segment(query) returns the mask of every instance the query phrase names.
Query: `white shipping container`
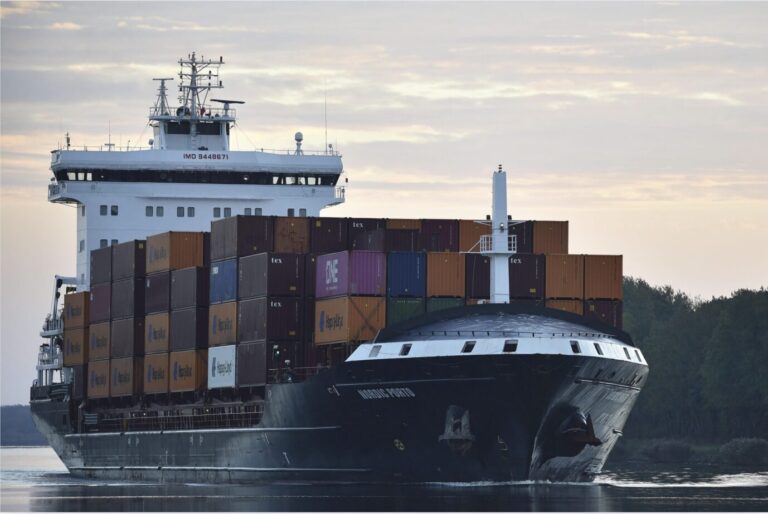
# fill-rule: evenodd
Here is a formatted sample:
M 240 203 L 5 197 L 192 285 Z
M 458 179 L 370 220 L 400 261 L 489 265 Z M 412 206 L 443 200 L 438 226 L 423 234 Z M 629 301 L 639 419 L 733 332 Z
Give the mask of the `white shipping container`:
M 208 349 L 208 389 L 225 388 L 230 388 L 235 386 L 236 369 L 236 345 L 213 347 Z

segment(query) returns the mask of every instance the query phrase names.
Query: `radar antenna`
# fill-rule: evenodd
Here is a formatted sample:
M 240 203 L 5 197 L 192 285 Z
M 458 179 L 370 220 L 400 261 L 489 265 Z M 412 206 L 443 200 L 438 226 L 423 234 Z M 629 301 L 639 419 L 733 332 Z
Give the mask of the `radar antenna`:
M 228 116 L 230 105 L 231 104 L 243 104 L 246 102 L 238 100 L 215 99 L 211 99 L 212 102 L 222 103 L 224 107 L 224 116 Z

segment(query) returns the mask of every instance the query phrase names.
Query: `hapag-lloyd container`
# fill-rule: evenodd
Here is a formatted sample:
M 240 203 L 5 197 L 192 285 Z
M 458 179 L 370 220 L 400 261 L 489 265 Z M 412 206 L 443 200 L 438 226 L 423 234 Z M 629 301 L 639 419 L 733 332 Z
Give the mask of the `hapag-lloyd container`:
M 144 361 L 143 384 L 143 389 L 145 394 L 163 394 L 168 392 L 169 388 L 169 353 L 159 353 L 145 356 Z
M 237 299 L 238 274 L 237 269 L 238 260 L 236 258 L 212 263 L 210 269 L 210 281 L 209 285 L 210 291 L 210 304 L 233 301 Z
M 170 375 L 169 388 L 170 392 L 186 392 L 204 389 L 206 385 L 207 371 L 207 350 L 189 350 L 185 351 L 171 352 L 169 360 Z
M 141 394 L 143 386 L 143 359 L 140 357 L 129 357 L 127 358 L 112 359 L 110 362 L 111 379 L 110 386 L 110 397 L 132 396 Z
M 144 315 L 145 286 L 143 277 L 137 278 L 129 278 L 113 282 L 111 289 L 111 319 L 113 320 Z
M 237 313 L 238 302 L 230 302 L 211 305 L 208 311 L 208 342 L 209 346 L 218 346 L 232 344 L 236 344 L 238 335 L 237 322 L 238 320 Z
M 236 345 L 227 345 L 208 349 L 208 372 L 207 385 L 208 389 L 225 388 L 231 388 L 236 386 Z
M 253 254 L 273 251 L 275 243 L 275 218 L 268 216 L 245 216 L 239 215 L 214 221 L 211 225 L 210 242 L 211 260 L 218 260 L 241 257 Z
M 586 300 L 584 303 L 584 316 L 590 318 L 598 320 L 608 324 L 616 328 L 622 329 L 623 325 L 623 305 L 621 300 Z
M 171 309 L 175 310 L 193 307 L 206 307 L 209 303 L 209 268 L 205 267 L 191 267 L 171 272 Z
M 262 297 L 240 301 L 237 310 L 237 320 L 238 342 L 276 341 L 300 341 L 302 337 L 302 325 L 304 321 L 302 299 L 295 297 Z
M 171 231 L 147 237 L 146 260 L 146 273 L 149 274 L 164 271 L 169 271 L 197 266 L 201 267 L 207 264 L 209 252 L 208 248 L 209 234 L 205 232 L 175 232 Z
M 546 263 L 545 267 L 546 279 L 546 298 L 551 299 L 584 299 L 584 255 L 567 255 L 551 254 L 546 256 Z
M 317 256 L 317 264 L 315 288 L 315 297 L 322 298 L 344 295 L 382 296 L 386 294 L 386 254 L 379 252 L 354 251 L 350 252 L 345 251 Z
M 392 252 L 387 255 L 387 296 L 392 297 L 424 297 L 426 294 L 426 254 L 421 252 Z
M 88 341 L 89 327 L 82 327 L 80 328 L 65 328 L 63 341 L 64 359 L 64 366 L 69 367 L 77 365 L 82 365 L 88 362 Z
M 89 313 L 91 323 L 97 323 L 111 320 L 111 283 L 104 283 L 102 284 L 92 285 L 90 290 Z
M 204 307 L 197 308 L 194 307 L 185 309 L 175 310 L 171 312 L 170 345 L 170 351 L 179 351 L 195 349 L 203 349 L 208 347 L 208 329 L 209 315 L 208 308 Z
M 88 362 L 88 377 L 87 398 L 92 399 L 108 398 L 110 395 L 110 359 L 105 360 L 95 361 Z
M 533 221 L 533 253 L 540 254 L 568 254 L 568 221 Z
M 113 246 L 112 251 L 112 281 L 114 282 L 125 279 L 143 277 L 146 272 L 146 240 L 132 240 Z
M 74 328 L 87 327 L 90 322 L 89 314 L 90 300 L 90 294 L 87 290 L 83 292 L 72 293 L 64 295 L 64 302 L 63 319 L 65 328 Z
M 466 285 L 465 296 L 468 298 L 490 298 L 490 278 L 491 274 L 490 265 L 490 257 L 479 254 L 470 253 L 465 255 L 466 277 Z
M 268 250 L 278 253 L 293 253 L 304 254 L 309 253 L 310 244 L 309 225 L 309 219 L 304 217 L 274 217 L 274 250 Z
M 91 324 L 89 329 L 88 358 L 89 362 L 101 360 L 107 360 L 110 358 L 111 346 L 111 323 L 108 321 L 100 323 Z
M 423 219 L 421 227 L 421 250 L 429 252 L 459 252 L 459 225 L 458 220 Z
M 144 354 L 162 353 L 168 353 L 170 346 L 170 313 L 165 312 L 145 316 L 145 323 Z
M 111 342 L 110 357 L 114 359 L 118 358 L 140 356 L 144 354 L 144 316 L 112 321 L 110 341 Z
M 465 254 L 449 252 L 431 252 L 427 254 L 427 296 L 432 297 L 465 297 Z
M 145 280 L 144 303 L 144 314 L 151 314 L 161 312 L 166 312 L 170 310 L 170 301 L 171 273 L 167 271 L 162 271 L 147 276 Z
M 348 246 L 348 230 L 346 218 L 319 217 L 310 219 L 310 252 L 317 254 L 321 254 L 346 250 Z
M 381 297 L 349 296 L 327 299 L 317 300 L 315 304 L 315 344 L 325 344 L 341 342 L 355 342 L 371 340 L 386 324 L 386 306 L 385 299 Z
M 247 387 L 262 386 L 266 384 L 267 372 L 267 344 L 263 342 L 247 343 L 237 345 L 236 354 L 236 382 L 239 387 Z
M 509 266 L 510 298 L 532 298 L 539 299 L 544 297 L 545 291 L 545 265 L 546 259 L 544 255 L 538 254 L 531 254 L 517 253 L 509 258 Z
M 589 299 L 623 299 L 622 284 L 622 255 L 584 255 L 584 298 Z
M 112 246 L 108 246 L 90 251 L 90 284 L 93 286 L 99 284 L 107 284 L 111 282 L 112 278 Z
M 302 296 L 304 292 L 305 255 L 295 254 L 262 253 L 241 258 L 238 267 L 239 280 L 238 287 L 238 299 L 244 299 L 265 296 Z

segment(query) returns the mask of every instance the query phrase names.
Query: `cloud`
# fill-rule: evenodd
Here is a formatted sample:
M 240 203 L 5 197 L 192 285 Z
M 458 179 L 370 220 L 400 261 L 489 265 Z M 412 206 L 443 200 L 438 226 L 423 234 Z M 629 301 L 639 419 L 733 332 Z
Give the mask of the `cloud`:
M 702 92 L 686 96 L 683 97 L 685 98 L 708 101 L 719 103 L 729 106 L 743 106 L 744 102 L 722 93 L 712 92 Z
M 71 22 L 54 22 L 47 27 L 52 30 L 76 31 L 83 30 L 84 26 Z
M 712 36 L 694 35 L 685 30 L 676 30 L 665 33 L 654 33 L 638 31 L 629 31 L 615 32 L 612 34 L 631 39 L 651 41 L 662 43 L 666 49 L 671 49 L 687 47 L 695 45 L 702 45 L 747 48 L 754 46 L 752 45 L 747 45 L 724 39 Z
M 60 6 L 60 3 L 51 2 L 29 1 L 20 1 L 18 2 L 3 2 L 0 6 L 0 19 L 2 19 L 12 15 L 25 15 L 40 12 L 47 12 L 52 8 L 56 8 Z

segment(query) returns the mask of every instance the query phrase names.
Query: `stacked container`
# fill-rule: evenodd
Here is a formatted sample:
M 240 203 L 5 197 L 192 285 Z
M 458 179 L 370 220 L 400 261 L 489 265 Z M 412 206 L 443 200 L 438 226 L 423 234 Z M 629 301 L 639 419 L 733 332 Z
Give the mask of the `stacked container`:
M 89 313 L 90 319 L 88 337 L 87 395 L 88 399 L 103 399 L 109 397 L 110 373 L 110 350 L 111 324 L 110 320 L 111 312 L 112 246 L 93 250 L 90 255 L 90 274 Z
M 63 320 L 64 324 L 63 343 L 63 366 L 72 368 L 73 376 L 73 399 L 82 400 L 85 396 L 85 386 L 88 358 L 88 348 L 90 292 L 79 292 L 65 295 L 64 300 Z
M 586 255 L 584 262 L 584 316 L 596 319 L 618 328 L 622 328 L 623 301 L 622 284 L 623 275 L 622 266 L 622 255 Z
M 385 248 L 386 220 L 378 218 L 353 218 L 348 220 L 348 250 L 359 250 L 383 252 Z
M 546 255 L 545 267 L 546 281 L 545 294 L 547 307 L 583 315 L 584 282 L 584 255 L 557 254 Z
M 421 220 L 413 219 L 387 219 L 386 226 L 384 246 L 386 252 L 413 252 L 419 250 L 421 239 L 421 230 L 422 224 Z
M 466 291 L 466 269 L 465 254 L 453 252 L 429 252 L 427 256 L 427 293 L 426 310 L 430 312 L 458 306 L 463 303 Z
M 392 252 L 387 255 L 387 325 L 392 325 L 403 322 L 423 314 L 426 309 L 425 303 L 426 291 L 426 253 L 420 252 Z

